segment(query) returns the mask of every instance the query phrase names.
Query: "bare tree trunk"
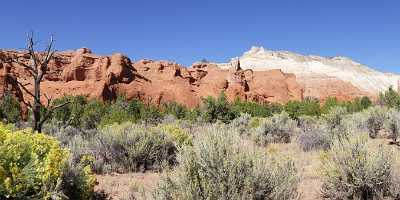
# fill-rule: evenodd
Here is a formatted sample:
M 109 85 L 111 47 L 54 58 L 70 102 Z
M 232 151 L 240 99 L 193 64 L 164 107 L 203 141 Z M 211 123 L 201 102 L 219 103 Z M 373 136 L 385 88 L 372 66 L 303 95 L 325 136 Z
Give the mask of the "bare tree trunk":
M 33 121 L 32 128 L 40 133 L 41 133 L 40 120 L 41 122 L 40 109 L 41 111 L 40 94 L 40 82 L 37 82 L 35 79 L 34 90 L 34 96 L 35 94 L 34 101 L 34 105 L 32 109 L 33 115 Z
M 48 62 L 52 59 L 55 52 L 53 49 L 53 41 L 54 41 L 52 37 L 47 47 L 43 53 L 36 53 L 34 47 L 36 44 L 33 39 L 33 34 L 28 35 L 28 36 L 28 46 L 27 50 L 30 57 L 30 62 L 31 63 L 27 64 L 19 60 L 19 58 L 10 58 L 6 61 L 11 64 L 16 63 L 22 66 L 25 70 L 29 72 L 33 80 L 34 91 L 32 92 L 26 88 L 26 84 L 20 83 L 16 77 L 14 81 L 21 88 L 29 95 L 33 98 L 33 107 L 30 102 L 22 102 L 25 104 L 32 110 L 33 115 L 33 119 L 32 130 L 41 133 L 42 127 L 46 120 L 50 117 L 54 110 L 64 106 L 70 102 L 68 102 L 58 105 L 52 105 L 52 99 L 45 94 L 44 95 L 47 100 L 47 105 L 43 104 L 41 100 L 40 84 L 44 76 L 49 70 Z

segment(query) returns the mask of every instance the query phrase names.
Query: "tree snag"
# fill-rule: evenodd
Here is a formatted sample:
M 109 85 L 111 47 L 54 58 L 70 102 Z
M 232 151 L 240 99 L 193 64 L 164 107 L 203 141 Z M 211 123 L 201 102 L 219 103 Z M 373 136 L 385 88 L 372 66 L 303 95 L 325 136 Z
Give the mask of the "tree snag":
M 28 101 L 23 100 L 23 102 L 32 112 L 33 118 L 32 127 L 33 131 L 42 132 L 42 127 L 45 122 L 51 115 L 55 110 L 64 106 L 70 102 L 68 102 L 58 105 L 53 105 L 52 99 L 45 94 L 43 95 L 47 101 L 46 103 L 42 103 L 41 98 L 42 96 L 40 88 L 41 83 L 44 77 L 48 73 L 49 69 L 48 64 L 53 57 L 55 52 L 53 45 L 54 41 L 52 35 L 49 42 L 44 52 L 35 52 L 35 45 L 38 44 L 34 41 L 33 32 L 27 35 L 27 50 L 29 57 L 29 63 L 21 61 L 20 57 L 16 56 L 15 57 L 11 56 L 7 58 L 4 62 L 9 63 L 13 68 L 15 63 L 16 64 L 23 67 L 29 73 L 32 78 L 32 83 L 24 84 L 15 77 L 9 78 L 13 83 L 17 85 L 30 96 L 33 98 L 33 105 Z M 33 91 L 29 90 L 26 86 L 33 84 Z

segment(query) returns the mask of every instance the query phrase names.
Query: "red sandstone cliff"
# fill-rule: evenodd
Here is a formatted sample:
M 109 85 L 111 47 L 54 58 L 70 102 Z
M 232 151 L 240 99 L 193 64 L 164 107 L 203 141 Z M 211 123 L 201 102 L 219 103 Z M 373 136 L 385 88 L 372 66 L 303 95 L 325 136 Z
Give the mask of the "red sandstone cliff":
M 67 95 L 82 95 L 92 99 L 100 99 L 105 100 L 112 99 L 119 95 L 124 95 L 129 99 L 138 98 L 148 102 L 158 104 L 170 101 L 175 101 L 193 107 L 200 103 L 201 97 L 216 96 L 223 90 L 231 101 L 237 96 L 243 99 L 261 102 L 279 102 L 283 103 L 289 100 L 299 100 L 303 98 L 303 88 L 298 84 L 295 75 L 284 73 L 280 70 L 260 71 L 254 72 L 250 70 L 233 69 L 225 70 L 220 68 L 213 64 L 203 63 L 194 64 L 191 68 L 185 68 L 173 62 L 144 60 L 133 62 L 127 57 L 117 53 L 110 56 L 101 56 L 93 54 L 89 49 L 84 48 L 74 51 L 57 52 L 50 64 L 50 70 L 42 83 L 42 92 L 53 98 L 57 98 Z M 29 100 L 29 96 L 24 93 L 18 86 L 12 84 L 11 78 L 16 78 L 21 82 L 29 84 L 31 80 L 28 74 L 20 65 L 0 62 L 0 94 L 10 90 L 19 98 Z M 27 52 L 9 51 L 0 51 L 0 58 L 10 57 L 18 57 L 28 64 L 29 59 Z M 27 87 L 32 89 L 32 85 Z

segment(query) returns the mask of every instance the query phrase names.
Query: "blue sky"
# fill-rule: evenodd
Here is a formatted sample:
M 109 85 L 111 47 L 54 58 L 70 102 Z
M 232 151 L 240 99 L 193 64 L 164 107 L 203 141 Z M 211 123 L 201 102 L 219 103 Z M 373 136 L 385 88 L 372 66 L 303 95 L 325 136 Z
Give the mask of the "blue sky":
M 143 58 L 172 60 L 188 66 L 195 61 L 205 58 L 213 61 L 222 62 L 241 54 L 252 46 L 263 46 L 268 49 L 293 51 L 298 53 L 328 56 L 346 56 L 382 71 L 400 72 L 400 1 L 396 0 L 254 0 L 142 0 L 115 0 L 111 1 L 93 0 L 68 0 L 63 1 L 39 0 L 10 0 L 1 2 L 0 20 L 0 48 L 24 48 L 25 33 L 31 30 L 35 30 L 38 39 L 45 41 L 51 33 L 55 35 L 57 50 L 74 49 L 85 46 L 100 54 L 109 54 L 113 52 L 122 52 L 134 60 Z

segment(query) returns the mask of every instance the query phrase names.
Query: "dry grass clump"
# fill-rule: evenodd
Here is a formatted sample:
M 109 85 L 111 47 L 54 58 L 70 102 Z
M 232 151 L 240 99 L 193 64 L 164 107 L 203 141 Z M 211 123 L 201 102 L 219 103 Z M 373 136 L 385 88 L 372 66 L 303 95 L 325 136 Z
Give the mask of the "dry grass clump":
M 296 168 L 291 160 L 281 158 L 275 159 L 266 155 L 240 139 L 239 135 L 230 131 L 216 126 L 210 126 L 194 141 L 193 146 L 186 146 L 184 150 L 180 152 L 178 160 L 180 164 L 174 172 L 164 177 L 154 193 L 154 199 L 183 199 L 187 200 L 194 199 L 292 199 L 297 197 L 297 186 L 298 180 Z

